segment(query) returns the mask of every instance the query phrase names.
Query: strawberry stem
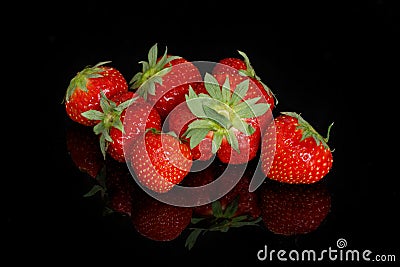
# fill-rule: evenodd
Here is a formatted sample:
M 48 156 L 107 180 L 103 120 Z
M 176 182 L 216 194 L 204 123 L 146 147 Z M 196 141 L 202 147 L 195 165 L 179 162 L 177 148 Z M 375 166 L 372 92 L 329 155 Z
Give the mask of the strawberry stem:
M 331 127 L 333 126 L 334 122 L 332 122 L 329 126 L 327 131 L 327 135 L 325 139 L 325 141 L 327 144 L 329 140 Z

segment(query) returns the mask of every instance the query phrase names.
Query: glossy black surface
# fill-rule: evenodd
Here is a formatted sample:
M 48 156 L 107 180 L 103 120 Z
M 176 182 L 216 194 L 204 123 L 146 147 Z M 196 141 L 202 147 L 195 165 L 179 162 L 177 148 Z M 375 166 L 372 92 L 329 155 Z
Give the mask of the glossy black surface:
M 398 220 L 399 198 L 398 175 L 394 168 L 398 156 L 393 148 L 394 158 L 386 153 L 397 143 L 396 132 L 388 122 L 394 98 L 393 93 L 398 86 L 399 9 L 390 1 L 375 1 L 316 4 L 268 4 L 264 7 L 249 5 L 244 8 L 237 8 L 228 16 L 224 16 L 220 8 L 208 15 L 203 14 L 213 10 L 212 2 L 202 6 L 169 5 L 155 6 L 154 13 L 132 9 L 115 2 L 104 6 L 98 1 L 83 1 L 78 7 L 71 3 L 50 6 L 51 12 L 39 12 L 35 44 L 39 49 L 32 53 L 38 59 L 40 89 L 36 92 L 34 106 L 39 110 L 34 123 L 24 114 L 34 138 L 26 136 L 21 142 L 33 148 L 21 158 L 23 165 L 12 170 L 11 175 L 3 175 L 6 214 L 5 243 L 7 247 L 6 254 L 16 261 L 26 258 L 32 261 L 44 262 L 123 261 L 133 265 L 141 262 L 175 264 L 179 266 L 215 262 L 221 264 L 246 263 L 250 265 L 270 263 L 257 261 L 257 252 L 266 245 L 272 249 L 311 249 L 320 250 L 335 246 L 339 238 L 346 238 L 349 249 L 368 249 L 377 254 L 393 254 L 400 261 Z M 247 53 L 258 75 L 274 92 L 279 100 L 275 115 L 282 111 L 297 111 L 320 132 L 324 133 L 331 122 L 335 122 L 331 132 L 330 146 L 335 149 L 333 168 L 324 180 L 330 196 L 330 210 L 319 227 L 308 234 L 293 236 L 277 235 L 261 222 L 259 227 L 246 226 L 223 232 L 208 232 L 200 237 L 190 252 L 184 245 L 190 229 L 186 229 L 176 239 L 166 242 L 156 242 L 145 237 L 135 230 L 129 217 L 116 214 L 103 217 L 103 203 L 99 197 L 86 198 L 82 197 L 95 183 L 91 177 L 77 168 L 68 152 L 66 135 L 73 123 L 67 118 L 61 102 L 70 79 L 84 66 L 107 60 L 122 72 L 128 82 L 140 68 L 139 61 L 147 59 L 147 51 L 154 43 L 168 47 L 168 51 L 194 61 L 200 60 L 215 61 L 225 57 L 236 56 L 238 49 Z

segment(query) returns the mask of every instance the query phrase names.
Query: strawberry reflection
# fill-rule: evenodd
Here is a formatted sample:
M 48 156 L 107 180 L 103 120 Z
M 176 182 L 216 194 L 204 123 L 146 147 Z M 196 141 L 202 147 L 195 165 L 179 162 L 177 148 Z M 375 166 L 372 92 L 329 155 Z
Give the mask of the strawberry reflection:
M 217 200 L 223 212 L 236 200 L 236 206 L 233 216 L 248 215 L 254 218 L 258 218 L 260 214 L 260 210 L 258 206 L 257 194 L 254 192 L 249 192 L 248 188 L 253 175 L 253 170 L 252 165 L 249 165 L 238 182 L 228 193 Z M 202 186 L 222 177 L 228 177 L 230 176 L 235 177 L 243 171 L 243 167 L 234 165 L 227 168 L 227 164 L 222 164 L 217 161 L 215 161 L 205 169 L 199 172 L 191 172 L 186 178 L 183 185 L 192 186 Z M 200 216 L 214 216 L 212 207 L 214 203 L 203 205 L 194 208 L 194 214 Z M 221 184 L 221 191 L 225 191 L 225 187 L 229 187 L 229 184 L 225 185 Z
M 134 197 L 131 220 L 134 227 L 138 233 L 147 238 L 156 241 L 170 241 L 176 239 L 184 231 L 191 221 L 192 215 L 192 208 L 175 206 L 164 203 L 157 200 L 142 191 L 138 191 Z
M 272 232 L 279 235 L 289 236 L 306 234 L 315 231 L 325 219 L 329 213 L 331 208 L 331 197 L 326 183 L 322 182 L 309 185 L 298 185 L 284 184 L 271 180 L 267 180 L 258 191 L 262 219 L 265 226 Z
M 208 232 L 226 232 L 231 228 L 236 228 L 246 226 L 257 226 L 261 220 L 260 216 L 261 210 L 258 205 L 258 197 L 256 193 L 247 191 L 252 177 L 253 171 L 252 165 L 250 164 L 238 182 L 228 193 L 217 200 L 205 205 L 194 207 L 193 215 L 190 226 L 188 228 L 189 232 L 185 245 L 188 249 L 192 249 L 200 235 L 203 235 Z M 226 165 L 218 163 L 218 161 L 214 161 L 208 168 L 196 173 L 190 173 L 185 181 L 187 186 L 201 186 L 211 182 L 221 176 L 234 176 L 243 169 L 237 166 L 226 168 Z
M 73 162 L 78 169 L 94 178 L 96 177 L 104 165 L 104 160 L 100 150 L 98 138 L 94 133 L 92 128 L 88 127 L 78 124 L 74 123 L 74 124 L 69 125 L 66 131 L 66 142 L 67 150 Z
M 226 233 L 230 228 L 245 227 L 256 227 L 265 225 L 268 230 L 275 234 L 288 236 L 306 234 L 316 230 L 329 214 L 331 206 L 331 197 L 325 181 L 309 185 L 296 185 L 284 184 L 268 179 L 255 192 L 249 192 L 248 188 L 256 168 L 257 161 L 250 161 L 238 183 L 227 194 L 208 204 L 191 208 L 169 205 L 155 199 L 140 188 L 125 163 L 118 162 L 110 158 L 104 161 L 98 146 L 97 137 L 86 127 L 74 126 L 68 134 L 68 141 L 70 154 L 79 169 L 95 177 L 96 184 L 87 190 L 85 197 L 90 197 L 100 194 L 104 202 L 104 215 L 115 214 L 120 214 L 126 217 L 138 233 L 144 237 L 156 241 L 171 241 L 182 235 L 186 228 L 186 247 L 191 250 L 201 236 L 208 232 L 217 232 Z M 181 186 L 194 187 L 205 185 L 224 176 L 235 176 L 242 170 L 242 166 L 229 166 L 215 159 L 207 168 L 200 171 L 189 173 L 182 182 Z M 206 191 L 203 197 L 207 198 Z
M 107 176 L 105 182 L 107 193 L 108 198 L 107 203 L 108 207 L 113 211 L 128 215 L 131 215 L 133 197 L 135 193 L 136 187 L 135 183 L 132 178 L 130 173 L 125 163 L 118 162 L 114 160 L 108 160 L 106 167 L 106 172 Z
M 188 225 L 192 217 L 192 208 L 180 207 L 169 205 L 161 202 L 155 199 L 143 191 L 134 180 L 126 164 L 112 159 L 108 159 L 104 167 L 95 178 L 97 182 L 83 197 L 93 197 L 96 195 L 100 195 L 104 205 L 103 214 L 105 216 L 118 214 L 122 216 L 126 216 L 131 222 L 133 227 L 138 233 L 147 238 L 156 241 L 170 241 L 177 238 Z
M 185 229 L 190 223 L 192 216 L 192 208 L 179 207 L 166 204 L 155 199 L 143 191 L 136 183 L 132 177 L 126 164 L 110 159 L 105 166 L 96 177 L 97 182 L 83 197 L 93 197 L 99 193 L 104 204 L 103 211 L 103 215 L 108 216 L 112 214 L 118 214 L 122 216 L 127 216 L 135 230 L 141 235 L 151 240 L 158 241 L 171 241 L 177 238 Z
M 131 216 L 133 196 L 137 188 L 125 163 L 119 162 L 113 159 L 109 159 L 99 173 L 95 178 L 97 183 L 83 196 L 86 197 L 91 197 L 97 194 L 100 194 L 104 204 L 104 215 L 108 215 L 112 213 L 117 213 L 123 215 Z

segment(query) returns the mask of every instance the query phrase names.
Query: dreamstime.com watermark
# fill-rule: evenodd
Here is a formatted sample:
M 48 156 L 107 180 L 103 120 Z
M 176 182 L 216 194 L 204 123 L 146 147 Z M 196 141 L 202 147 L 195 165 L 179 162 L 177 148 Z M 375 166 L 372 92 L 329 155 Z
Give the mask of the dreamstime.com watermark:
M 281 249 L 279 250 L 269 249 L 266 244 L 265 247 L 257 252 L 257 257 L 259 261 L 267 261 L 271 262 L 276 261 L 280 261 L 307 262 L 330 261 L 353 262 L 396 262 L 396 255 L 392 254 L 376 254 L 369 250 L 347 249 L 347 242 L 344 238 L 339 238 L 336 243 L 336 247 L 328 247 L 327 249 L 323 249 L 319 251 L 311 249 L 299 250 L 285 250 Z

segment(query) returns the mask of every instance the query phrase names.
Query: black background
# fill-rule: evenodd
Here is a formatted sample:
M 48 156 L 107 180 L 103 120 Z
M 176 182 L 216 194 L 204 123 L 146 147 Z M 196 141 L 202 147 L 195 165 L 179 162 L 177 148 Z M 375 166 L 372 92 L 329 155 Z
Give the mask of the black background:
M 400 261 L 398 240 L 399 236 L 397 213 L 399 209 L 398 173 L 395 169 L 397 137 L 396 120 L 389 117 L 395 114 L 399 55 L 400 11 L 393 1 L 276 1 L 257 4 L 248 2 L 220 4 L 213 2 L 156 3 L 124 4 L 118 1 L 92 1 L 26 5 L 23 12 L 16 12 L 21 18 L 23 25 L 12 31 L 10 45 L 18 50 L 12 53 L 12 66 L 15 74 L 26 73 L 22 87 L 29 97 L 23 98 L 33 106 L 22 110 L 23 130 L 17 132 L 21 149 L 11 154 L 16 167 L 4 178 L 6 223 L 4 242 L 8 248 L 5 253 L 14 259 L 53 263 L 90 261 L 123 260 L 132 265 L 142 261 L 183 265 L 212 262 L 226 264 L 239 263 L 258 264 L 255 253 L 266 244 L 277 249 L 281 247 L 323 249 L 335 245 L 337 238 L 345 238 L 352 249 L 369 249 L 377 253 L 395 254 Z M 259 77 L 273 90 L 279 100 L 276 111 L 297 111 L 324 135 L 330 122 L 335 122 L 331 133 L 330 146 L 335 149 L 333 170 L 327 177 L 332 194 L 332 210 L 324 224 L 316 232 L 296 238 L 284 238 L 276 236 L 264 229 L 241 229 L 205 236 L 193 251 L 188 252 L 184 247 L 185 234 L 173 241 L 166 243 L 156 243 L 139 236 L 127 221 L 118 217 L 104 220 L 98 214 L 98 203 L 85 200 L 81 197 L 86 188 L 86 178 L 74 168 L 65 147 L 65 132 L 68 120 L 61 102 L 70 79 L 84 66 L 108 60 L 129 80 L 140 70 L 139 60 L 147 60 L 147 51 L 156 42 L 160 48 L 168 46 L 168 51 L 193 61 L 202 60 L 215 62 L 225 57 L 238 56 L 237 49 L 246 52 Z

